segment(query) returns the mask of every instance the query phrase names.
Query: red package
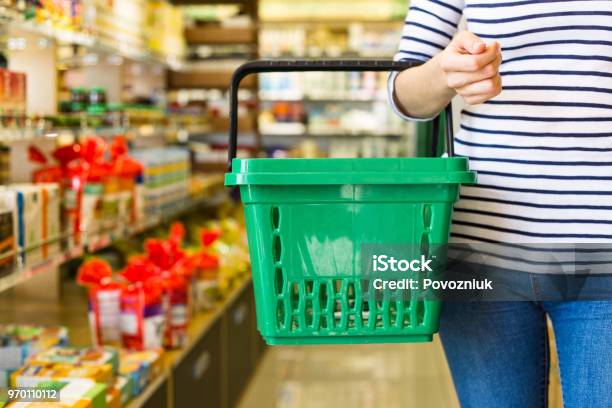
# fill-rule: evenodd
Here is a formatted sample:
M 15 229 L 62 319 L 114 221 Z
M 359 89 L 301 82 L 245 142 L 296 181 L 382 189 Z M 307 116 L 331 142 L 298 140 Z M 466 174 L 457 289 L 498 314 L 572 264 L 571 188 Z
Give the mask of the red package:
M 77 277 L 77 283 L 88 288 L 88 309 L 90 326 L 93 344 L 97 346 L 112 344 L 119 344 L 121 340 L 120 309 L 120 298 L 123 285 L 112 278 L 112 271 L 109 265 L 105 262 L 98 259 L 91 259 L 83 264 L 79 269 Z
M 189 287 L 187 279 L 179 274 L 170 272 L 165 278 L 165 289 L 168 301 L 167 320 L 167 324 L 164 337 L 164 346 L 168 348 L 175 348 L 185 346 L 187 338 L 187 330 L 189 319 Z
M 139 200 L 143 199 L 137 190 L 138 188 L 138 180 L 142 180 L 143 169 L 143 165 L 138 161 L 128 155 L 128 151 L 127 140 L 122 136 L 116 136 L 113 140 L 109 148 L 111 163 L 110 175 L 113 193 L 118 194 L 119 198 L 119 217 L 135 221 L 139 218 L 138 208 L 142 206 Z
M 144 283 L 140 282 L 132 283 L 122 290 L 121 297 L 121 330 L 123 345 L 130 349 L 141 350 L 161 347 L 166 323 L 166 308 L 162 294 L 161 284 L 153 279 Z

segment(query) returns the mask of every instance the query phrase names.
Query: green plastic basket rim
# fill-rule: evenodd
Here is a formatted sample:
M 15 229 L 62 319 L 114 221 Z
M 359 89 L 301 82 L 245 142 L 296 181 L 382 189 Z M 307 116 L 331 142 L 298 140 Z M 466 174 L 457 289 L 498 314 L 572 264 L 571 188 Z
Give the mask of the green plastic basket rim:
M 452 157 L 450 158 L 370 158 L 348 159 L 233 159 L 232 164 L 232 172 L 225 175 L 225 185 L 230 186 L 253 185 L 336 185 L 353 184 L 357 185 L 372 184 L 471 184 L 476 182 L 476 172 L 469 170 L 467 157 Z

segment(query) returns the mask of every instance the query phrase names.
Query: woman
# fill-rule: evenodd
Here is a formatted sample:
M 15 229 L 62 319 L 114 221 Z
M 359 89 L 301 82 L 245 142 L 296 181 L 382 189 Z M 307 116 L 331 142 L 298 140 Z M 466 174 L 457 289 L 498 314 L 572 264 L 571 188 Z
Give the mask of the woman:
M 455 153 L 470 158 L 470 167 L 478 172 L 478 186 L 464 187 L 454 213 L 452 239 L 474 242 L 531 243 L 612 243 L 612 37 L 612 1 L 512 0 L 412 0 L 396 60 L 424 60 L 424 65 L 391 76 L 389 85 L 395 110 L 406 119 L 433 118 L 457 94 L 468 104 L 461 116 L 461 129 L 455 137 Z M 525 302 L 444 303 L 440 333 L 462 407 L 545 407 L 548 381 L 547 315 L 552 321 L 556 338 L 565 407 L 612 407 L 612 301 L 533 301 Z M 462 14 L 467 22 L 467 31 L 457 30 Z M 537 291 L 537 281 L 532 281 L 533 291 Z

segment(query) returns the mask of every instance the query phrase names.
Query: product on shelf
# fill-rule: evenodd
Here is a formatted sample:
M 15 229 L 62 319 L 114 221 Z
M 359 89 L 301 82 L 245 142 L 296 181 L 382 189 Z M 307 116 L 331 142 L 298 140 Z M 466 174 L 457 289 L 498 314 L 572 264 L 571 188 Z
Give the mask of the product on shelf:
M 191 301 L 189 287 L 191 279 L 191 265 L 182 248 L 182 243 L 185 233 L 184 226 L 180 223 L 175 223 L 171 226 L 169 235 L 167 239 L 150 239 L 145 242 L 146 260 L 152 265 L 151 269 L 157 271 L 157 277 L 163 284 L 163 294 L 167 308 L 167 313 L 164 337 L 164 346 L 168 348 L 175 348 L 185 345 L 187 338 L 187 327 L 190 317 L 189 310 Z
M 18 232 L 17 227 L 16 199 L 14 192 L 6 189 L 0 189 L 0 275 L 11 271 L 15 257 L 15 253 L 17 249 Z
M 170 349 L 185 346 L 187 342 L 187 332 L 192 310 L 201 310 L 213 307 L 227 290 L 249 270 L 248 252 L 243 238 L 244 230 L 240 223 L 227 219 L 213 223 L 199 232 L 201 247 L 187 253 L 182 247 L 185 236 L 185 227 L 180 223 L 173 224 L 166 239 L 148 239 L 145 243 L 145 254 L 130 257 L 125 268 L 114 279 L 111 267 L 104 261 L 93 258 L 84 263 L 78 271 L 77 282 L 89 289 L 89 316 L 94 344 L 116 344 L 119 336 L 124 347 L 136 350 L 144 350 L 163 346 Z
M 119 48 L 125 55 L 143 56 L 149 52 L 165 57 L 181 57 L 184 52 L 183 26 L 182 15 L 181 11 L 165 1 L 121 0 L 123 1 L 83 1 L 83 28 L 93 32 L 103 43 Z
M 58 165 L 49 165 L 45 154 L 34 146 L 30 146 L 29 151 L 30 160 L 43 164 L 34 170 L 31 177 L 37 184 L 53 181 L 61 184 L 61 197 L 65 230 L 72 233 L 76 242 L 80 242 L 82 233 L 88 238 L 102 230 L 115 228 L 124 223 L 140 220 L 144 217 L 140 212 L 143 198 L 141 193 L 142 165 L 128 154 L 127 143 L 124 137 L 117 135 L 109 145 L 99 137 L 90 136 L 83 139 L 78 143 L 66 145 L 56 148 L 52 154 Z M 57 205 L 55 190 L 48 189 L 46 196 L 49 200 L 50 211 L 54 211 Z M 57 235 L 54 229 L 58 225 L 48 224 L 48 236 Z
M 121 350 L 119 359 L 120 361 L 119 373 L 130 381 L 130 385 L 132 392 L 132 397 L 140 394 L 149 383 L 157 378 L 163 372 L 163 349 L 148 349 L 150 350 L 138 351 Z
M 110 401 L 107 396 L 107 404 L 108 408 L 113 408 L 113 406 L 117 406 L 121 407 L 125 406 L 128 402 L 135 394 L 132 389 L 132 381 L 127 377 L 123 375 L 119 375 L 115 377 L 113 384 L 109 388 L 107 393 L 110 394 L 111 400 L 118 399 L 118 403 Z
M 45 351 L 33 355 L 29 361 L 29 365 L 37 365 L 44 366 L 52 364 L 61 364 L 77 366 L 97 366 L 110 365 L 112 374 L 117 376 L 119 365 L 119 355 L 116 349 L 109 347 L 82 348 L 61 346 L 62 347 L 53 347 Z
M 151 276 L 145 280 L 141 280 L 135 277 L 148 272 L 135 269 L 147 268 L 144 262 L 137 264 L 133 262 L 121 274 L 129 283 L 121 292 L 121 323 L 122 341 L 125 346 L 132 349 L 140 350 L 161 347 L 163 343 L 167 314 L 167 306 L 163 294 L 163 282 L 159 279 Z
M 396 20 L 404 18 L 406 10 L 406 2 L 402 0 L 359 0 L 356 5 L 354 0 L 336 0 L 326 1 L 323 8 L 319 0 L 294 0 L 290 2 L 282 0 L 262 0 L 259 9 L 259 16 L 262 21 L 351 21 L 355 20 L 382 21 Z
M 19 117 L 25 115 L 26 111 L 26 95 L 27 79 L 26 74 L 12 71 L 2 68 L 0 68 L 0 116 L 11 117 Z
M 407 135 L 412 128 L 389 110 L 386 98 L 386 90 L 387 76 L 381 73 L 365 72 L 341 72 L 325 75 L 310 72 L 306 73 L 280 73 L 261 75 L 259 96 L 265 101 L 258 117 L 259 129 L 264 136 L 274 136 L 333 137 L 344 137 L 354 135 L 398 136 Z
M 17 203 L 18 237 L 18 243 L 20 248 L 23 252 L 23 257 L 27 263 L 34 264 L 42 259 L 42 207 L 41 190 L 37 186 L 24 184 L 22 185 L 12 185 L 8 188 L 15 192 Z
M 63 327 L 55 327 L 57 328 L 23 325 L 0 325 L 0 388 L 8 386 L 9 380 L 11 373 L 22 366 L 26 361 L 31 356 L 55 346 L 68 344 L 68 336 L 67 329 Z
M 143 169 L 143 165 L 128 154 L 127 142 L 124 137 L 115 137 L 109 148 L 111 161 L 111 176 L 105 184 L 105 201 L 112 203 L 116 203 L 116 217 L 121 220 L 141 221 L 144 215 L 143 210 L 144 202 L 142 177 Z
M 160 55 L 171 57 L 179 57 L 185 54 L 184 24 L 181 10 L 164 1 L 155 0 L 148 2 L 146 35 L 148 48 L 153 52 Z
M 397 42 L 400 37 L 403 25 L 401 20 L 375 23 L 349 21 L 337 24 L 309 24 L 305 22 L 301 24 L 268 24 L 264 23 L 259 32 L 259 51 L 261 55 L 270 58 L 289 57 L 308 57 L 315 58 L 323 56 L 334 58 L 346 56 L 365 58 L 391 58 L 397 50 Z
M 60 221 L 61 205 L 61 195 L 59 185 L 54 183 L 37 184 L 41 188 L 42 210 L 42 255 L 45 260 L 57 254 L 60 250 L 61 220 Z
M 36 387 L 40 382 L 62 380 L 70 378 L 78 378 L 89 379 L 98 383 L 107 384 L 112 383 L 112 367 L 110 364 L 92 365 L 76 365 L 55 363 L 41 365 L 37 364 L 27 364 L 11 374 L 11 386 L 16 387 Z
M 152 215 L 157 215 L 166 211 L 174 209 L 184 203 L 188 195 L 190 168 L 189 153 L 186 149 L 174 147 L 157 148 L 134 150 L 130 152 L 132 157 L 139 161 L 143 165 L 145 212 L 145 217 Z
M 23 259 L 27 264 L 32 265 L 57 253 L 59 249 L 60 219 L 59 185 L 48 183 L 46 184 L 14 184 L 7 186 L 5 190 L 0 191 L 2 207 L 6 208 L 5 214 L 12 210 L 14 217 L 14 222 L 16 226 L 16 242 L 18 247 L 22 252 Z M 10 222 L 6 228 L 5 234 L 9 234 Z M 10 236 L 6 245 L 10 247 Z M 9 203 L 14 200 L 14 204 Z
M 93 343 L 95 346 L 120 344 L 121 340 L 121 295 L 124 285 L 117 281 L 113 280 L 111 267 L 106 263 L 95 258 L 89 260 L 83 264 L 79 270 L 77 278 L 78 283 L 88 288 L 88 298 L 89 320 Z

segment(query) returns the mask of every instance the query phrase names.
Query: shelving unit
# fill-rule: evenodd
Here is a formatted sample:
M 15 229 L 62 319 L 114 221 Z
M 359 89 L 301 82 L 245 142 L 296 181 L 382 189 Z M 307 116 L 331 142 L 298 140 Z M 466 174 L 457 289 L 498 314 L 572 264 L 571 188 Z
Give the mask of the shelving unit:
M 165 57 L 144 49 L 133 49 L 106 41 L 91 34 L 70 30 L 60 29 L 48 24 L 41 24 L 31 20 L 26 20 L 21 13 L 3 7 L 0 11 L 0 21 L 7 25 L 11 31 L 18 33 L 27 33 L 36 35 L 63 44 L 84 47 L 93 52 L 117 55 L 132 60 L 144 63 L 150 63 L 159 64 L 166 67 L 176 69 L 182 65 L 181 59 L 175 56 L 169 57 Z
M 227 408 L 235 406 L 245 388 L 249 378 L 259 363 L 265 347 L 255 327 L 255 313 L 250 279 L 246 278 L 236 283 L 226 297 L 219 302 L 211 310 L 195 315 L 189 327 L 187 345 L 180 349 L 167 351 L 164 355 L 162 374 L 149 384 L 142 393 L 128 404 L 127 408 L 182 408 L 197 400 L 212 408 Z M 27 304 L 15 296 L 0 298 L 0 321 L 44 324 L 51 326 L 64 325 L 69 329 L 71 343 L 77 346 L 89 346 L 91 342 L 87 318 L 87 300 L 83 292 L 73 281 L 62 286 L 63 298 L 62 303 L 50 308 L 43 302 L 30 300 Z M 39 314 L 44 306 L 47 313 Z
M 227 192 L 223 186 L 223 176 L 210 176 L 210 187 L 200 195 L 182 203 L 171 211 L 148 216 L 146 220 L 134 222 L 127 220 L 117 220 L 111 225 L 107 225 L 101 230 L 82 234 L 78 243 L 74 243 L 74 236 L 69 233 L 65 233 L 44 243 L 49 244 L 59 243 L 61 249 L 59 253 L 53 255 L 48 259 L 43 260 L 31 265 L 24 264 L 22 260 L 23 254 L 27 254 L 28 250 L 10 254 L 4 258 L 15 258 L 14 267 L 10 269 L 0 276 L 0 292 L 25 282 L 37 275 L 55 270 L 67 262 L 101 250 L 109 246 L 115 241 L 128 238 L 142 233 L 159 225 L 165 224 L 183 215 L 206 206 L 216 206 L 227 199 Z

